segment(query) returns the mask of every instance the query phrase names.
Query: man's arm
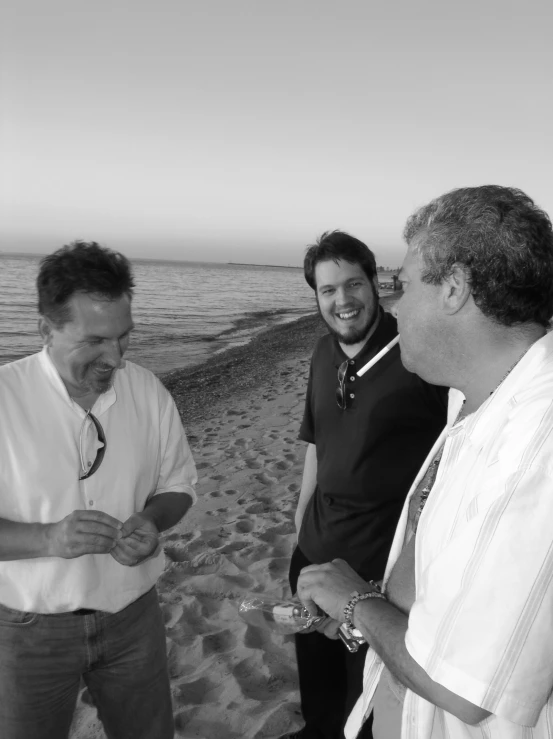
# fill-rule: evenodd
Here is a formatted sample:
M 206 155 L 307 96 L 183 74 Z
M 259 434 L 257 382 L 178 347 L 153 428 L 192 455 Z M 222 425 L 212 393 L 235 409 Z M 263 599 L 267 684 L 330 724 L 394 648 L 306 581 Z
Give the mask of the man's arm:
M 305 459 L 302 481 L 295 517 L 296 530 L 298 535 L 300 529 L 306 507 L 316 488 L 317 476 L 317 464 L 316 447 L 314 444 L 308 443 Z
M 489 712 L 448 690 L 431 679 L 410 655 L 405 646 L 405 638 L 409 617 L 391 603 L 381 599 L 371 598 L 357 603 L 353 616 L 353 622 L 397 679 L 408 688 L 433 704 L 454 715 L 466 724 L 475 725 L 489 716 Z M 336 620 L 343 621 L 343 610 L 353 591 L 367 592 L 367 584 L 341 559 L 322 565 L 312 565 L 303 569 L 298 582 L 298 595 L 310 612 L 316 614 L 316 604 Z
M 135 566 L 151 556 L 157 553 L 159 542 L 159 533 L 176 525 L 182 518 L 193 503 L 193 497 L 187 493 L 167 492 L 156 495 L 149 499 L 143 511 L 132 514 L 123 525 L 121 532 L 121 537 L 111 552 L 114 559 L 124 566 Z
M 121 534 L 122 523 L 105 513 L 98 511 L 76 510 L 57 523 L 22 523 L 0 518 L 0 561 L 8 561 L 46 557 L 74 558 L 87 554 L 98 554 L 107 553 L 112 550 Z
M 150 519 L 155 525 L 159 533 L 173 527 L 182 519 L 193 503 L 193 499 L 191 495 L 187 493 L 168 492 L 161 493 L 150 498 L 142 512 L 142 516 Z M 125 535 L 126 523 L 123 527 L 123 535 Z

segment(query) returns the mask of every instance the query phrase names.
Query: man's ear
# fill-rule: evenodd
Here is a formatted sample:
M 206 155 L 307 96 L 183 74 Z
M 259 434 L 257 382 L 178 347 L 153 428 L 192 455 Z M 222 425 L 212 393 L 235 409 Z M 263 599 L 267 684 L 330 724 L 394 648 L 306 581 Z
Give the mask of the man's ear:
M 43 340 L 44 345 L 51 346 L 52 340 L 52 328 L 50 322 L 45 317 L 41 316 L 38 321 L 38 326 L 39 332 Z
M 455 263 L 449 276 L 447 276 L 442 284 L 443 290 L 442 296 L 444 311 L 451 316 L 461 310 L 465 305 L 471 296 L 471 287 L 468 271 L 461 265 Z

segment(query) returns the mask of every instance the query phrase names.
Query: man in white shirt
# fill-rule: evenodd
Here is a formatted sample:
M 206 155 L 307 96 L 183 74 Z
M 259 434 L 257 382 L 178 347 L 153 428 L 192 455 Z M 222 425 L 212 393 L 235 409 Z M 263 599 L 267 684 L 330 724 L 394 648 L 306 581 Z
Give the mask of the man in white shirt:
M 60 739 L 67 738 L 82 676 L 110 739 L 171 739 L 174 731 L 166 657 L 164 625 L 154 586 L 165 564 L 158 533 L 178 523 L 195 499 L 196 470 L 177 409 L 168 392 L 151 372 L 122 359 L 133 327 L 131 308 L 133 278 L 127 258 L 93 243 L 76 242 L 43 259 L 37 281 L 41 332 L 45 344 L 42 352 L 0 367 L 0 736 L 4 739 Z
M 409 247 L 400 276 L 405 292 L 397 307 L 402 361 L 407 368 L 432 383 L 451 386 L 450 421 L 412 486 L 394 539 L 381 594 L 340 560 L 302 570 L 298 591 L 303 602 L 313 611 L 316 604 L 337 620 L 350 619 L 371 645 L 365 667 L 363 693 L 345 728 L 348 739 L 356 736 L 365 718 L 374 711 L 374 739 L 464 739 L 482 737 L 493 739 L 550 738 L 553 724 L 553 444 L 553 334 L 547 332 L 553 312 L 553 234 L 550 219 L 521 191 L 493 185 L 452 191 L 417 211 L 408 221 L 404 234 Z

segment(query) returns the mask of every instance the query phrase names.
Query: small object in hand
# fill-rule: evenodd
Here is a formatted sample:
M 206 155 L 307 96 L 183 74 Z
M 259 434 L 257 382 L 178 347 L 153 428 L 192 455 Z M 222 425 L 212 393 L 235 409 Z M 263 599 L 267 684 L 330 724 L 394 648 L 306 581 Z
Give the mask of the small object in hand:
M 312 616 L 306 608 L 299 601 L 289 600 L 284 600 L 260 594 L 252 594 L 243 599 L 239 606 L 239 614 L 249 624 L 283 634 L 299 633 L 323 622 L 326 617 L 324 614 Z

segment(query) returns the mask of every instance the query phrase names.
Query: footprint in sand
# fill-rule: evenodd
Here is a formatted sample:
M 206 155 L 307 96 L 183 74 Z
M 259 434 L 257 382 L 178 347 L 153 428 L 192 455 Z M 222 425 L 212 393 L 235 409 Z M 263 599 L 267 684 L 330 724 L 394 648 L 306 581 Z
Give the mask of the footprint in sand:
M 273 477 L 265 472 L 261 472 L 260 474 L 253 475 L 256 480 L 264 485 L 271 485 L 278 482 L 278 478 Z
M 248 542 L 238 541 L 234 541 L 236 542 L 231 542 L 220 548 L 218 551 L 221 554 L 225 554 L 234 552 L 239 551 L 243 549 L 248 546 Z
M 189 560 L 189 555 L 186 549 L 179 548 L 170 546 L 165 546 L 164 551 L 165 555 L 173 562 L 184 562 Z
M 202 649 L 204 657 L 213 654 L 219 654 L 233 650 L 236 646 L 237 642 L 236 636 L 228 629 L 209 635 L 205 635 L 202 639 Z
M 273 470 L 282 471 L 290 469 L 291 465 L 290 462 L 284 460 L 280 460 L 272 463 L 268 465 L 269 469 L 273 471 Z
M 216 702 L 223 689 L 222 686 L 218 687 L 216 683 L 205 677 L 201 677 L 193 681 L 181 684 L 177 686 L 177 692 L 179 697 L 178 701 L 180 705 L 201 705 L 207 703 L 212 703 Z
M 208 493 L 209 496 L 212 497 L 216 498 L 221 496 L 221 494 L 220 492 L 216 490 Z
M 222 492 L 226 495 L 234 495 L 238 494 L 238 491 L 233 489 L 227 489 Z
M 241 520 L 236 523 L 235 530 L 239 533 L 250 533 L 254 528 L 254 524 L 249 520 Z
M 268 506 L 260 502 L 256 502 L 245 509 L 245 512 L 249 514 L 258 514 L 267 512 L 270 510 Z

